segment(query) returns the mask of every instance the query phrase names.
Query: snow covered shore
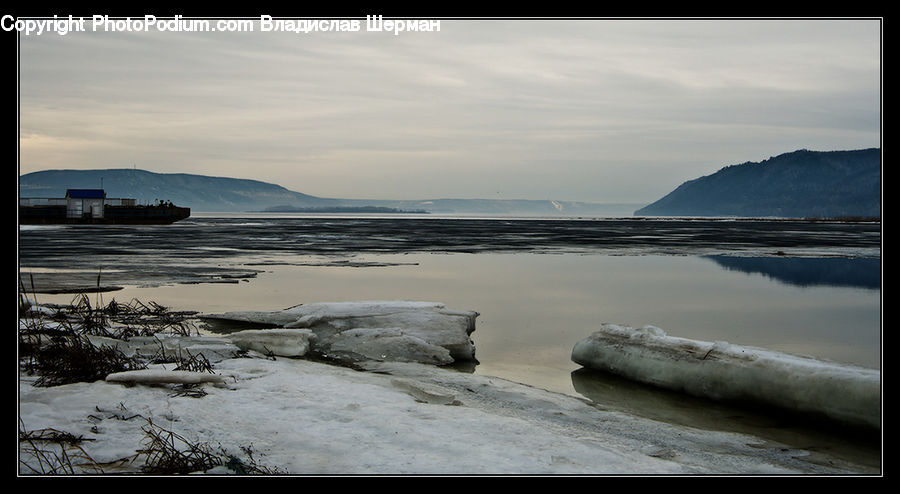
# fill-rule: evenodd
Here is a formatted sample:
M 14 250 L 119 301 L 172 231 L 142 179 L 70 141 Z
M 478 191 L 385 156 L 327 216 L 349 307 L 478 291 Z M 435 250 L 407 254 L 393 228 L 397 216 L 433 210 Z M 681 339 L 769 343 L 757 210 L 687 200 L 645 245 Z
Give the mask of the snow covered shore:
M 682 475 L 725 474 L 878 474 L 878 470 L 745 434 L 704 430 L 602 409 L 586 400 L 487 376 L 470 374 L 408 358 L 431 346 L 444 349 L 448 355 L 473 356 L 474 347 L 458 346 L 460 333 L 468 343 L 477 313 L 446 310 L 441 304 L 376 302 L 332 305 L 333 313 L 315 304 L 270 313 L 232 314 L 226 318 L 267 322 L 292 328 L 246 331 L 239 335 L 134 337 L 124 341 L 91 336 L 93 345 L 114 346 L 127 355 L 140 355 L 159 348 L 204 354 L 212 363 L 213 373 L 176 371 L 173 364 L 153 364 L 146 370 L 111 373 L 106 379 L 47 387 L 32 386 L 38 376 L 19 375 L 19 431 L 61 431 L 82 439 L 78 446 L 91 461 L 75 469 L 75 473 L 135 473 L 148 463 L 148 427 L 171 431 L 194 445 L 208 445 L 225 458 L 243 457 L 252 450 L 254 460 L 273 473 L 300 475 L 396 475 L 649 474 Z M 325 340 L 330 353 L 341 342 L 380 340 L 398 342 L 399 353 L 363 359 L 364 344 L 340 355 L 351 356 L 354 369 L 301 358 Z M 19 442 L 20 474 L 47 471 L 29 442 Z M 238 474 L 233 462 L 222 462 L 203 470 L 208 474 Z M 439 340 L 458 349 L 451 351 L 435 342 Z M 448 341 L 442 327 L 457 335 Z M 359 338 L 359 330 L 373 339 Z
M 81 447 L 97 464 L 132 458 L 144 444 L 147 420 L 195 443 L 206 443 L 236 454 L 248 447 L 256 452 L 256 461 L 280 473 L 304 475 L 385 474 L 815 474 L 869 473 L 852 465 L 822 464 L 808 451 L 789 449 L 749 436 L 680 427 L 595 408 L 583 400 L 485 376 L 472 375 L 416 363 L 371 363 L 368 373 L 299 359 L 240 358 L 220 361 L 214 366 L 226 383 L 204 385 L 205 396 L 195 397 L 175 393 L 170 385 L 126 385 L 114 382 L 77 383 L 45 388 L 33 387 L 29 378 L 20 379 L 19 402 L 21 424 L 28 430 L 51 428 L 89 439 Z M 141 459 L 105 469 L 105 473 L 135 472 L 141 468 Z M 205 472 L 209 474 L 235 473 L 223 465 Z
M 712 399 L 761 403 L 797 412 L 816 414 L 857 426 L 877 428 L 881 426 L 881 371 L 721 342 L 704 342 L 669 336 L 660 328 L 649 326 L 637 329 L 605 323 L 602 329 L 577 343 L 573 349 L 571 360 L 586 367 L 614 373 L 632 380 Z

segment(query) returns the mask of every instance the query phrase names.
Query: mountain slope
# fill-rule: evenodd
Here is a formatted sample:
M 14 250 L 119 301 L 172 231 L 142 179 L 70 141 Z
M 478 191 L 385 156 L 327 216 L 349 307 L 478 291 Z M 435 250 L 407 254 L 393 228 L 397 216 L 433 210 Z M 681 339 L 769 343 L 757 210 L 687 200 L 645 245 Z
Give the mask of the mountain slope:
M 881 149 L 874 148 L 865 150 L 820 152 L 804 150 L 783 154 L 758 163 L 750 162 L 726 167 L 713 174 L 686 182 L 659 200 L 634 212 L 640 216 L 731 216 L 774 217 L 881 217 Z
M 106 169 L 102 170 L 49 170 L 22 175 L 19 180 L 19 197 L 64 197 L 67 188 L 105 188 L 108 197 L 136 198 L 143 203 L 151 203 L 155 200 L 168 200 L 180 206 L 190 207 L 194 212 L 236 212 L 261 211 L 274 207 L 285 209 L 325 210 L 339 208 L 390 208 L 405 211 L 423 211 L 442 214 L 555 215 L 629 215 L 638 204 L 602 204 L 545 200 L 437 199 L 414 201 L 321 198 L 288 190 L 280 186 L 261 181 L 185 174 L 163 174 L 134 169 Z
M 163 174 L 133 169 L 107 169 L 103 170 L 52 170 L 30 173 L 20 177 L 20 197 L 64 197 L 67 188 L 105 188 L 108 197 L 134 198 L 144 203 L 167 199 L 178 205 L 186 206 L 198 211 L 242 211 L 259 209 L 260 204 L 270 205 L 290 203 L 310 207 L 326 207 L 332 205 L 333 200 L 319 198 L 291 191 L 280 186 L 259 181 L 186 174 Z

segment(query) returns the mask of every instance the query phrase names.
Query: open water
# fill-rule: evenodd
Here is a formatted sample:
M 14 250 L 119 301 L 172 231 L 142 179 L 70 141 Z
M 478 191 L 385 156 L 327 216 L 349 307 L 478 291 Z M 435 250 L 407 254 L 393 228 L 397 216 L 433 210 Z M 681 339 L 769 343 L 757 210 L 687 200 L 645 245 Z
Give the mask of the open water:
M 632 326 L 655 325 L 673 336 L 761 347 L 880 369 L 882 356 L 881 299 L 881 224 L 859 223 L 701 219 L 460 218 L 384 216 L 245 215 L 200 215 L 169 226 L 55 226 L 19 228 L 19 268 L 24 287 L 36 287 L 40 301 L 62 303 L 72 301 L 72 289 L 114 285 L 124 289 L 91 295 L 101 299 L 154 301 L 176 310 L 193 310 L 207 313 L 240 310 L 275 310 L 310 302 L 364 300 L 421 300 L 443 302 L 450 308 L 480 312 L 473 338 L 479 363 L 472 371 L 590 399 L 602 406 L 677 421 L 741 430 L 753 421 L 752 432 L 773 428 L 757 416 L 734 421 L 735 411 L 635 386 L 579 369 L 569 358 L 573 345 L 607 322 Z M 877 464 L 877 448 L 841 443 L 842 451 Z

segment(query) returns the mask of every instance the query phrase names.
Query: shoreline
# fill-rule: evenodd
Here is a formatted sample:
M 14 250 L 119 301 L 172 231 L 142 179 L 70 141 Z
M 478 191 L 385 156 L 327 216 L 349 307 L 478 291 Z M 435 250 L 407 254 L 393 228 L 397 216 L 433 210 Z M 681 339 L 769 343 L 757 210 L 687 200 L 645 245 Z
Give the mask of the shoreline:
M 28 431 L 51 429 L 86 438 L 81 450 L 98 465 L 121 465 L 123 458 L 130 458 L 132 471 L 119 466 L 102 473 L 121 474 L 135 471 L 142 463 L 134 458 L 148 427 L 159 427 L 199 444 L 217 444 L 230 454 L 252 448 L 274 475 L 858 475 L 880 475 L 881 469 L 869 460 L 860 463 L 824 450 L 800 448 L 747 432 L 729 432 L 682 424 L 676 420 L 644 417 L 610 406 L 492 376 L 467 373 L 429 365 L 395 362 L 364 362 L 353 368 L 301 358 L 293 359 L 255 354 L 248 358 L 226 358 L 213 363 L 214 372 L 226 378 L 223 383 L 202 385 L 199 395 L 179 394 L 176 384 L 125 384 L 101 381 L 66 384 L 47 388 L 31 386 L 35 378 L 19 376 L 19 404 L 21 425 Z M 219 464 L 206 472 L 212 475 L 237 473 Z M 152 367 L 172 369 L 171 364 Z
M 488 376 L 469 375 L 416 364 L 383 364 L 364 372 L 303 360 L 270 360 L 258 358 L 220 361 L 219 370 L 235 380 L 223 387 L 205 385 L 203 398 L 175 397 L 169 387 L 138 385 L 131 387 L 103 382 L 71 384 L 53 388 L 34 388 L 24 380 L 20 386 L 20 409 L 24 407 L 23 423 L 31 430 L 49 427 L 91 439 L 82 447 L 97 462 L 108 463 L 132 456 L 141 443 L 142 417 L 156 418 L 156 423 L 198 443 L 217 444 L 232 452 L 251 444 L 261 460 L 285 475 L 832 475 L 878 475 L 881 469 L 854 464 L 823 452 L 806 451 L 745 434 L 706 431 L 599 409 L 583 400 Z M 293 396 L 295 400 L 273 403 L 272 396 Z M 209 474 L 234 474 L 218 467 Z M 428 403 L 422 396 L 438 397 Z
M 356 370 L 305 360 L 230 359 L 215 370 L 234 376 L 226 386 L 202 385 L 195 398 L 169 385 L 131 387 L 102 381 L 39 389 L 20 378 L 20 407 L 30 431 L 53 428 L 92 439 L 82 446 L 99 461 L 115 461 L 136 453 L 149 418 L 194 442 L 224 444 L 232 455 L 251 445 L 272 466 L 293 475 L 877 475 L 883 467 L 878 442 L 813 430 L 800 421 L 717 404 L 582 372 L 568 359 L 573 345 L 607 318 L 640 325 L 654 321 L 681 336 L 708 341 L 728 340 L 768 348 L 766 337 L 804 325 L 802 318 L 768 330 L 765 317 L 748 332 L 720 333 L 719 322 L 735 313 L 731 300 L 741 300 L 740 311 L 775 316 L 761 309 L 783 300 L 806 310 L 828 310 L 826 295 L 853 296 L 854 303 L 868 311 L 877 291 L 853 288 L 799 288 L 770 278 L 766 266 L 716 262 L 704 257 L 706 243 L 685 243 L 685 248 L 637 250 L 612 255 L 606 250 L 569 250 L 455 251 L 379 251 L 380 233 L 368 227 L 353 227 L 377 244 L 348 256 L 341 245 L 357 245 L 331 231 L 295 230 L 298 237 L 314 243 L 314 253 L 292 249 L 293 234 L 256 223 L 246 235 L 232 237 L 233 223 L 210 222 L 210 233 L 178 228 L 187 237 L 162 235 L 169 230 L 140 230 L 160 242 L 132 241 L 131 233 L 102 229 L 30 232 L 35 250 L 20 260 L 21 291 L 29 294 L 29 258 L 40 264 L 33 271 L 35 283 L 49 286 L 66 277 L 68 288 L 124 287 L 116 292 L 91 294 L 89 300 L 153 300 L 180 310 L 202 307 L 200 313 L 273 309 L 324 301 L 387 299 L 439 299 L 451 307 L 472 308 L 486 315 L 474 335 L 482 362 L 474 372 L 404 367 Z M 762 253 L 774 262 L 805 254 L 858 258 L 876 254 L 870 240 L 855 247 L 812 244 L 786 247 L 762 241 L 749 245 L 708 247 L 731 258 Z M 60 242 L 99 233 L 110 240 L 99 248 L 80 240 L 76 246 L 103 269 L 70 269 L 71 253 Z M 832 346 L 869 363 L 871 350 L 857 333 L 855 347 Z M 701 324 L 679 314 L 681 308 L 693 308 L 697 300 L 705 301 Z M 37 289 L 39 301 L 68 303 L 87 294 L 44 295 Z M 831 358 L 830 339 L 818 347 L 785 348 Z M 331 461 L 298 459 L 286 440 Z M 391 448 L 385 458 L 350 447 L 362 443 L 367 449 Z M 119 419 L 119 402 L 144 425 Z M 136 253 L 136 259 L 123 263 L 114 252 Z M 514 247 L 525 240 L 514 231 L 507 244 Z M 748 306 L 748 295 L 767 293 L 766 297 Z M 726 283 L 729 289 L 722 305 L 715 302 Z M 224 238 L 238 238 L 239 245 L 217 243 Z M 487 273 L 474 279 L 463 272 Z

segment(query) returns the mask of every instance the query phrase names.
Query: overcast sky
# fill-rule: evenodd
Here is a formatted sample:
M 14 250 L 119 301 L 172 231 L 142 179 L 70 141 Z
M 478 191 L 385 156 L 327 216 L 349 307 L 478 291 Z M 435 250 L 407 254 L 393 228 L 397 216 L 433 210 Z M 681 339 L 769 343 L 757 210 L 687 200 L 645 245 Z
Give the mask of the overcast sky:
M 881 146 L 881 23 L 877 20 L 443 20 L 440 32 L 399 33 L 361 32 L 343 33 L 108 33 L 19 35 L 20 174 L 46 169 L 136 168 L 165 173 L 188 173 L 257 179 L 321 197 L 396 199 L 457 198 L 518 198 L 641 203 L 654 201 L 681 183 L 731 164 L 761 160 L 798 149 L 833 150 Z

